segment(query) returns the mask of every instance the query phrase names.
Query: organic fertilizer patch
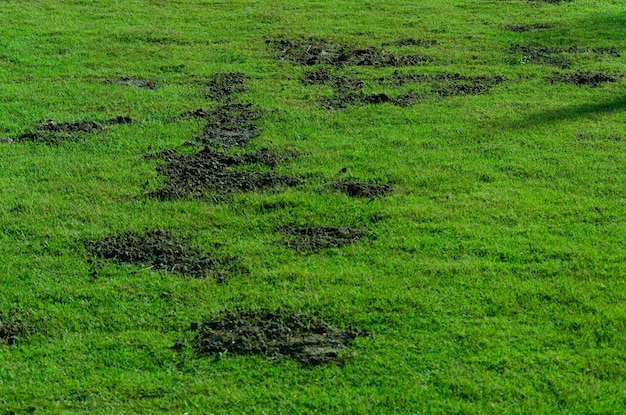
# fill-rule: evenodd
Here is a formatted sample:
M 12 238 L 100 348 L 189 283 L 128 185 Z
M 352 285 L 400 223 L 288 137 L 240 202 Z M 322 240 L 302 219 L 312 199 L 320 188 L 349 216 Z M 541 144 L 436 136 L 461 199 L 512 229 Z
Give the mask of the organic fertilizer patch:
M 287 187 L 296 186 L 302 183 L 301 179 L 290 176 L 277 174 L 270 171 L 259 171 L 251 169 L 235 169 L 252 165 L 260 165 L 268 167 L 274 167 L 290 156 L 267 151 L 235 155 L 226 154 L 209 148 L 205 149 L 195 154 L 179 154 L 172 151 L 168 151 L 148 157 L 163 160 L 166 164 L 157 167 L 158 172 L 166 178 L 165 186 L 150 193 L 152 197 L 162 200 L 172 200 L 182 198 L 198 198 L 220 200 L 223 196 L 234 193 L 260 191 L 278 187 Z
M 557 74 L 548 78 L 549 81 L 554 83 L 559 82 L 569 83 L 578 86 L 586 86 L 597 87 L 604 83 L 611 82 L 618 82 L 623 78 L 619 76 L 610 75 L 594 71 L 578 71 L 574 73 L 569 73 Z
M 118 124 L 128 124 L 133 122 L 132 118 L 125 116 L 120 116 L 104 121 L 87 121 L 65 122 L 58 122 L 54 120 L 50 120 L 35 127 L 34 130 L 28 131 L 17 137 L 14 141 L 21 142 L 39 142 L 53 145 L 65 141 L 76 141 L 79 135 L 83 134 L 96 133 L 102 132 L 108 129 L 108 126 Z
M 223 356 L 227 353 L 238 355 L 264 355 L 273 360 L 291 358 L 304 365 L 319 365 L 335 361 L 339 358 L 342 351 L 351 346 L 355 338 L 367 336 L 369 332 L 350 328 L 345 330 L 334 327 L 319 318 L 303 313 L 288 313 L 280 311 L 261 310 L 256 312 L 241 312 L 237 313 L 226 311 L 219 319 L 205 322 L 200 326 L 200 330 L 195 339 L 194 346 L 199 353 L 204 355 Z
M 392 67 L 421 65 L 429 61 L 427 57 L 419 55 L 397 55 L 380 48 L 351 46 L 327 41 L 322 39 L 311 39 L 302 41 L 280 40 L 269 40 L 265 42 L 276 51 L 278 59 L 297 64 L 310 66 L 320 64 L 333 65 L 338 67 L 357 66 L 392 66 Z
M 238 264 L 236 258 L 215 254 L 208 254 L 197 248 L 193 247 L 188 239 L 174 236 L 167 231 L 157 230 L 148 232 L 144 235 L 128 233 L 117 236 L 109 236 L 102 240 L 90 240 L 85 243 L 87 250 L 93 255 L 99 258 L 113 260 L 121 264 L 129 264 L 145 266 L 151 269 L 166 271 L 170 273 L 200 278 L 212 277 L 221 283 L 229 274 L 245 272 Z
M 227 73 L 214 76 L 208 83 L 209 90 L 207 97 L 213 100 L 221 102 L 229 102 L 233 99 L 235 95 L 244 92 L 246 89 L 244 85 L 245 77 L 243 73 Z
M 367 229 L 358 229 L 346 227 L 319 226 L 315 227 L 304 227 L 285 226 L 277 228 L 278 230 L 292 237 L 281 243 L 284 246 L 299 251 L 315 251 L 326 248 L 339 248 L 348 245 L 357 241 L 368 233 Z
M 383 185 L 366 182 L 362 182 L 353 180 L 345 180 L 333 185 L 334 189 L 343 193 L 351 197 L 374 198 L 385 196 L 390 194 L 394 191 L 391 185 Z

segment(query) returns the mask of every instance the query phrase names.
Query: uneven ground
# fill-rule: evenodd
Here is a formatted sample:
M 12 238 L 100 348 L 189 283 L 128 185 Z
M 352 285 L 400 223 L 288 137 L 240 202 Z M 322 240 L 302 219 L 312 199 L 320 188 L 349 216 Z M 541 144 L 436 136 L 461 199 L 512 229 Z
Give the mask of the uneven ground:
M 446 413 L 622 413 L 626 403 L 626 123 L 626 4 L 610 0 L 419 1 L 243 2 L 130 0 L 120 4 L 102 1 L 1 1 L 0 7 L 0 414 L 47 413 L 216 413 Z

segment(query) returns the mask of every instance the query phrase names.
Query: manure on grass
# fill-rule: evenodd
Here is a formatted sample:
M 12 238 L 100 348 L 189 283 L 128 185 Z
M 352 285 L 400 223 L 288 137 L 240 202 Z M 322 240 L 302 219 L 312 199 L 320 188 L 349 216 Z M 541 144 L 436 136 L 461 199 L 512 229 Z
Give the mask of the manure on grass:
M 261 310 L 235 313 L 227 310 L 219 319 L 205 322 L 200 326 L 200 330 L 195 339 L 194 346 L 197 352 L 204 355 L 222 356 L 226 353 L 238 355 L 264 355 L 273 360 L 279 360 L 289 357 L 304 365 L 318 365 L 336 361 L 341 358 L 340 353 L 353 344 L 354 338 L 368 336 L 369 332 L 350 328 L 345 330 L 334 327 L 323 320 L 305 313 L 290 313 L 278 311 Z

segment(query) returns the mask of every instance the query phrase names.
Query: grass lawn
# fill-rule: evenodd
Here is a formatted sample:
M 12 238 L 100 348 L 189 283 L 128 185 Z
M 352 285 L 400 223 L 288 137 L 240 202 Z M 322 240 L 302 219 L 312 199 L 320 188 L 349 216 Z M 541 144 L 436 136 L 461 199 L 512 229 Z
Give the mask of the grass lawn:
M 616 0 L 484 0 L 360 1 L 66 0 L 0 1 L 0 414 L 189 414 L 508 413 L 621 414 L 626 406 L 626 3 Z M 244 325 L 248 331 L 236 338 L 232 328 L 215 329 L 227 315 Z M 266 328 L 274 334 L 243 353 L 250 339 Z M 267 313 L 287 320 L 268 321 Z

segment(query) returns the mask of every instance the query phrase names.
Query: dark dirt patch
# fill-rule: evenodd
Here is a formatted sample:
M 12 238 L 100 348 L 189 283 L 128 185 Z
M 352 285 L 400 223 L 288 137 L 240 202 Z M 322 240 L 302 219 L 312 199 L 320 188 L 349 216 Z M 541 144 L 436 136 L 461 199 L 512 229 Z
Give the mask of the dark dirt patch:
M 82 134 L 97 133 L 105 131 L 109 125 L 122 124 L 126 124 L 134 122 L 132 118 L 125 116 L 119 116 L 105 121 L 87 121 L 65 122 L 58 122 L 54 120 L 49 120 L 35 127 L 34 130 L 27 132 L 17 137 L 14 141 L 21 142 L 40 142 L 50 144 L 57 144 L 63 141 L 76 141 L 78 135 Z
M 387 51 L 373 47 L 362 47 L 350 46 L 317 39 L 300 41 L 280 40 L 267 40 L 266 43 L 278 52 L 277 59 L 308 66 L 321 64 L 332 65 L 340 67 L 353 66 L 413 66 L 422 64 L 430 60 L 426 57 L 417 55 L 397 55 Z
M 609 48 L 589 48 L 574 46 L 567 48 L 557 48 L 532 45 L 514 45 L 508 51 L 514 56 L 517 61 L 530 63 L 547 65 L 565 68 L 570 66 L 571 62 L 570 55 L 588 53 L 596 55 L 607 55 L 613 57 L 621 57 L 618 51 L 615 47 Z
M 158 84 L 154 81 L 142 79 L 121 78 L 114 80 L 107 80 L 106 83 L 111 84 L 121 85 L 135 87 L 141 89 L 146 89 L 153 90 L 158 88 Z
M 304 365 L 318 365 L 336 361 L 342 351 L 351 346 L 355 338 L 367 336 L 369 332 L 350 328 L 345 330 L 334 327 L 319 318 L 303 313 L 288 313 L 280 311 L 261 310 L 256 312 L 243 312 L 237 313 L 226 311 L 219 319 L 202 323 L 193 345 L 200 354 L 220 356 L 224 353 L 243 355 L 259 354 L 268 356 L 271 360 L 279 360 L 289 357 Z
M 554 83 L 559 82 L 563 82 L 573 84 L 577 86 L 585 86 L 598 87 L 603 83 L 620 81 L 623 77 L 619 76 L 615 76 L 593 71 L 578 71 L 574 73 L 562 74 L 557 74 L 548 78 L 549 81 Z
M 150 196 L 161 200 L 172 200 L 182 198 L 210 198 L 217 200 L 226 195 L 239 192 L 260 191 L 282 186 L 292 187 L 302 183 L 302 179 L 270 172 L 255 171 L 250 169 L 242 170 L 233 169 L 238 166 L 261 165 L 273 168 L 290 156 L 271 152 L 266 150 L 248 154 L 232 155 L 206 148 L 195 154 L 180 154 L 170 151 L 148 157 L 164 160 L 167 164 L 157 167 L 158 172 L 164 175 L 167 179 L 165 187 L 149 193 Z
M 345 76 L 339 76 L 332 74 L 327 68 L 319 67 L 314 70 L 306 72 L 303 79 L 303 83 L 309 85 L 328 85 L 339 91 L 343 92 L 353 90 L 360 90 L 364 85 L 363 81 L 357 78 Z
M 212 277 L 221 283 L 227 276 L 237 272 L 246 272 L 237 265 L 237 258 L 213 254 L 208 254 L 190 245 L 189 239 L 172 236 L 168 231 L 157 230 L 148 232 L 142 236 L 130 233 L 108 237 L 102 240 L 90 240 L 85 243 L 87 250 L 93 255 L 99 258 L 113 260 L 122 264 L 131 264 L 149 267 L 156 270 L 163 270 L 171 273 L 200 278 Z
M 375 198 L 385 196 L 390 194 L 394 191 L 391 185 L 382 185 L 366 182 L 355 181 L 349 179 L 340 182 L 334 185 L 333 188 L 351 197 Z
M 516 25 L 511 24 L 503 26 L 507 29 L 511 31 L 520 33 L 524 32 L 533 31 L 531 30 L 549 29 L 554 28 L 554 25 L 549 24 L 537 23 L 538 24 Z
M 412 46 L 429 47 L 438 45 L 438 41 L 434 40 L 417 39 L 411 38 L 401 39 L 391 43 L 383 43 L 382 46 L 394 46 L 401 47 Z
M 230 102 L 233 98 L 234 95 L 244 92 L 246 89 L 244 85 L 245 77 L 243 73 L 227 73 L 214 76 L 208 83 L 209 91 L 207 97 L 213 100 L 221 102 Z
M 344 227 L 321 226 L 317 227 L 302 227 L 284 226 L 277 229 L 286 234 L 294 236 L 294 238 L 290 240 L 282 242 L 282 245 L 300 251 L 316 251 L 325 248 L 338 248 L 355 242 L 367 234 L 367 229 L 359 229 Z
M 201 109 L 183 113 L 177 118 L 201 118 L 206 120 L 206 124 L 203 135 L 197 138 L 198 141 L 207 144 L 213 144 L 225 147 L 245 146 L 251 140 L 255 138 L 259 135 L 259 129 L 257 123 L 262 115 L 262 111 L 254 108 L 251 104 L 234 104 L 221 106 L 209 111 Z
M 529 3 L 545 3 L 554 4 L 567 3 L 573 1 L 571 0 L 528 0 Z
M 394 97 L 385 93 L 380 93 L 368 94 L 361 92 L 356 92 L 352 93 L 344 93 L 336 94 L 331 97 L 324 99 L 321 104 L 323 108 L 331 110 L 343 109 L 353 105 L 381 104 L 385 103 L 405 107 L 413 105 L 414 103 L 423 98 L 423 96 L 417 93 L 411 92 Z
M 454 82 L 447 85 L 432 88 L 430 93 L 444 97 L 471 95 L 479 95 L 488 92 L 493 86 L 502 82 L 504 78 L 498 77 L 493 77 L 491 78 L 476 78 L 470 82 L 462 83 Z
M 28 335 L 32 331 L 30 325 L 19 310 L 17 310 L 7 313 L 0 311 L 0 344 L 5 343 L 10 345 L 14 344 L 22 338 Z

